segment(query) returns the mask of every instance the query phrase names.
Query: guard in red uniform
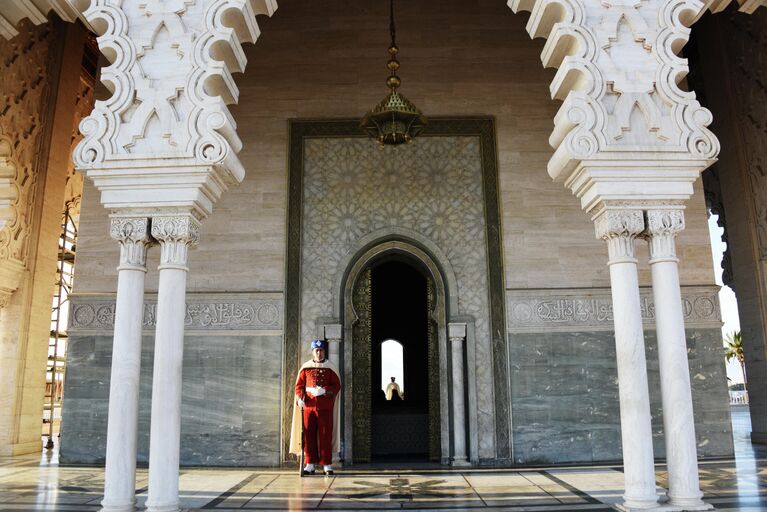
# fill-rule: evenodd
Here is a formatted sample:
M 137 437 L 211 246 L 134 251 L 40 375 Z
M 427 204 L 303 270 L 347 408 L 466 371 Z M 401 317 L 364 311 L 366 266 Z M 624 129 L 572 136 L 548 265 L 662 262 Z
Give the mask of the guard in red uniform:
M 321 464 L 326 475 L 333 474 L 332 462 L 333 454 L 338 452 L 339 429 L 340 414 L 338 397 L 341 387 L 339 371 L 327 358 L 327 342 L 323 340 L 313 340 L 312 345 L 313 359 L 305 363 L 299 371 L 295 384 L 296 405 L 303 409 L 304 453 L 306 463 L 304 474 L 314 474 L 316 464 Z M 300 423 L 294 407 L 293 428 L 291 443 L 291 453 L 300 452 L 300 446 L 296 441 L 300 441 Z M 299 431 L 296 436 L 296 423 L 298 423 Z

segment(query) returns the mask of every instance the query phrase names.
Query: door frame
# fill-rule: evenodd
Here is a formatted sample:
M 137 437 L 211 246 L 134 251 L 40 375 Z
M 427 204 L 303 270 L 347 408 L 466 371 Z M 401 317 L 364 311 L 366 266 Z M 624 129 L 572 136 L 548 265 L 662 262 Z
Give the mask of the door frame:
M 390 257 L 400 257 L 418 264 L 427 272 L 427 276 L 433 280 L 435 291 L 434 309 L 431 313 L 431 319 L 437 327 L 437 339 L 439 370 L 439 382 L 446 383 L 451 382 L 448 375 L 447 304 L 448 291 L 440 267 L 432 256 L 412 242 L 404 240 L 385 240 L 374 244 L 351 262 L 344 277 L 343 288 L 343 318 L 344 334 L 342 372 L 344 376 L 344 397 L 354 396 L 353 367 L 353 325 L 359 318 L 354 308 L 352 297 L 354 286 L 361 273 L 377 260 Z M 439 388 L 440 414 L 440 461 L 444 464 L 449 463 L 451 431 L 450 410 L 448 386 L 444 385 Z M 354 461 L 353 444 L 353 406 L 351 398 L 343 398 L 343 426 L 342 459 L 346 461 Z

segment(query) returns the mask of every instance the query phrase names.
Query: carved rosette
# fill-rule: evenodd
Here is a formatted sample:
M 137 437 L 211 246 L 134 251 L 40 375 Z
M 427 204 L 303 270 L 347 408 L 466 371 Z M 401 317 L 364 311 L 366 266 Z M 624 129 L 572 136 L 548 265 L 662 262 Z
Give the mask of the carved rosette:
M 110 219 L 110 237 L 120 242 L 120 264 L 117 270 L 138 270 L 146 272 L 146 256 L 148 247 L 152 244 L 149 229 L 149 221 L 147 218 L 135 217 L 114 217 Z
M 683 211 L 679 209 L 673 209 L 671 210 L 651 210 L 647 211 L 647 227 L 646 236 L 648 240 L 650 249 L 650 264 L 662 261 L 678 261 L 675 250 L 675 236 L 684 229 L 685 225 Z
M 619 263 L 636 263 L 634 239 L 644 231 L 643 211 L 639 210 L 619 210 L 615 211 L 607 210 L 595 219 L 595 229 L 597 238 L 603 239 L 608 243 L 609 259 L 608 265 Z
M 161 244 L 161 261 L 159 269 L 172 268 L 187 270 L 186 264 L 189 247 L 199 243 L 199 222 L 191 216 L 170 216 L 166 217 L 152 217 L 151 236 Z

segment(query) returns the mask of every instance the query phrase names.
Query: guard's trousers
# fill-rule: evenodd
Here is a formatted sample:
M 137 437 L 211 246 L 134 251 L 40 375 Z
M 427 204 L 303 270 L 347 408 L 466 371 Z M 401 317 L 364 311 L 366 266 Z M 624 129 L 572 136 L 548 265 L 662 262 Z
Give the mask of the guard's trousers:
M 314 408 L 305 407 L 303 415 L 304 429 L 304 454 L 306 463 L 311 464 L 332 465 L 332 459 L 333 409 L 327 410 L 318 410 Z

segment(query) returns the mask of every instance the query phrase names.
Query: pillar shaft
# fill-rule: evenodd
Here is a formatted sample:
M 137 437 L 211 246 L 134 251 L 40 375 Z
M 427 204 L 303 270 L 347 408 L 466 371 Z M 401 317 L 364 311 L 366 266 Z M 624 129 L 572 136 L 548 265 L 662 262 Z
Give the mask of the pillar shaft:
M 118 278 L 111 369 L 107 437 L 104 498 L 102 502 L 103 510 L 111 512 L 133 511 L 135 501 L 135 479 L 141 349 L 146 252 L 150 242 L 147 218 L 130 218 L 116 217 L 111 220 L 110 235 L 120 243 L 120 264 L 118 268 Z
M 597 235 L 608 242 L 610 273 L 615 334 L 625 486 L 624 508 L 649 508 L 657 506 L 653 453 L 650 405 L 636 260 L 634 249 L 635 238 L 643 229 L 643 216 L 641 211 L 630 210 L 626 211 L 606 211 L 596 221 Z
M 154 360 L 150 435 L 149 482 L 147 508 L 148 512 L 174 512 L 178 510 L 179 468 L 183 353 L 186 281 L 187 248 L 198 241 L 199 226 L 192 217 L 154 217 L 152 224 L 152 235 L 160 242 L 162 251 L 159 280 Z
M 678 261 L 675 251 L 675 235 L 684 228 L 684 218 L 681 210 L 652 211 L 648 212 L 648 237 L 655 309 L 665 442 L 669 488 L 669 503 L 687 510 L 712 508 L 703 502 L 699 484 L 692 398 L 678 268 Z
M 341 363 L 340 362 L 340 354 L 342 346 L 341 344 L 342 338 L 327 338 L 328 346 L 328 359 L 340 370 Z
M 464 371 L 464 344 L 466 328 L 465 324 L 449 324 L 452 359 L 452 404 L 454 445 L 452 466 L 464 466 L 468 465 L 466 449 L 466 422 L 464 394 L 465 390 Z M 463 330 L 456 334 L 457 330 Z

